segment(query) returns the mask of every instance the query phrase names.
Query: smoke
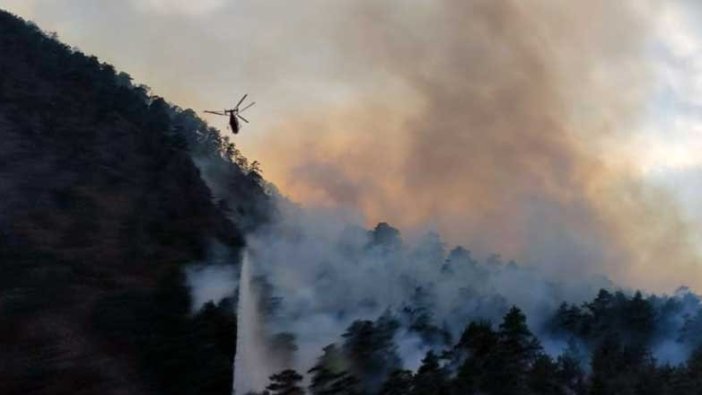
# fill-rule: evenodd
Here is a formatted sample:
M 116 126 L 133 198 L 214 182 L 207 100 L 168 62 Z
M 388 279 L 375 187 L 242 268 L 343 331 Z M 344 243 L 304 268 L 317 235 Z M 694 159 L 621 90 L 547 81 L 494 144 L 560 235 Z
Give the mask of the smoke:
M 208 253 L 203 262 L 197 262 L 191 264 L 184 269 L 186 284 L 190 291 L 191 299 L 191 311 L 196 312 L 209 302 L 216 304 L 227 298 L 233 298 L 238 287 L 240 274 L 239 268 L 236 264 L 239 260 L 234 251 L 218 242 L 212 241 L 209 246 Z
M 279 220 L 249 237 L 247 245 L 250 252 L 252 272 L 268 285 L 268 294 L 262 297 L 261 310 L 265 312 L 265 335 L 270 345 L 277 336 L 285 334 L 295 342 L 288 366 L 304 371 L 310 368 L 326 345 L 339 342 L 341 335 L 354 320 L 374 320 L 388 313 L 402 324 L 394 339 L 405 368 L 414 369 L 429 349 L 443 349 L 456 340 L 469 321 L 486 319 L 497 323 L 509 307 L 516 304 L 525 311 L 533 328 L 540 330 L 562 301 L 580 303 L 592 297 L 602 287 L 611 288 L 612 284 L 605 279 L 594 277 L 558 282 L 541 271 L 504 261 L 495 255 L 481 263 L 466 249 L 449 246 L 433 233 L 414 239 L 405 239 L 392 227 L 382 224 L 371 231 L 363 229 L 364 218 L 349 212 L 304 209 L 282 201 Z M 558 353 L 564 345 L 553 345 L 553 352 Z M 272 348 L 273 353 L 280 353 L 280 349 Z
M 270 373 L 288 367 L 304 372 L 311 368 L 327 346 L 334 343 L 339 347 L 344 341 L 342 335 L 354 321 L 392 318 L 400 324 L 392 341 L 403 368 L 416 370 L 428 350 L 444 351 L 457 341 L 468 322 L 486 320 L 497 324 L 509 308 L 515 304 L 526 313 L 530 327 L 539 338 L 545 352 L 555 358 L 573 346 L 582 358 L 583 367 L 587 366 L 587 345 L 580 340 L 553 331 L 552 323 L 557 309 L 563 302 L 578 305 L 591 301 L 600 289 L 621 290 L 606 278 L 596 276 L 564 278 L 536 267 L 523 265 L 492 255 L 485 259 L 477 259 L 469 250 L 445 242 L 434 232 L 418 237 L 403 237 L 399 230 L 381 223 L 372 230 L 363 229 L 365 219 L 355 212 L 302 208 L 281 199 L 278 219 L 248 238 L 247 245 L 251 274 L 257 280 L 260 345 L 255 350 L 269 362 L 259 366 L 259 371 Z M 648 296 L 656 321 L 648 346 L 659 363 L 678 364 L 685 362 L 693 349 L 702 343 L 698 328 L 702 328 L 699 297 L 686 288 L 681 288 L 672 296 Z
M 343 79 L 364 81 L 343 98 L 309 112 L 280 118 L 274 138 L 262 141 L 268 156 L 277 159 L 266 166 L 283 190 L 312 209 L 281 205 L 281 221 L 248 239 L 258 274 L 266 278 L 279 302 L 266 320 L 269 334 L 292 333 L 298 349 L 291 364 L 302 371 L 356 319 L 374 319 L 388 312 L 406 321 L 395 339 L 405 367 L 414 368 L 427 349 L 440 346 L 430 334 L 444 331 L 455 339 L 468 321 L 478 319 L 497 321 L 512 303 L 522 307 L 537 333 L 561 301 L 579 303 L 593 296 L 596 289 L 614 287 L 597 274 L 605 274 L 624 286 L 667 292 L 684 284 L 700 288 L 701 268 L 687 226 L 670 197 L 639 180 L 632 158 L 619 156 L 623 151 L 617 145 L 635 134 L 640 110 L 647 105 L 652 74 L 646 63 L 647 39 L 656 7 L 655 3 L 598 1 L 565 5 L 554 1 L 453 1 L 400 3 L 390 0 L 349 4 L 334 33 L 339 46 L 333 51 L 345 65 Z M 690 347 L 673 339 L 681 327 L 673 325 L 653 348 L 662 361 L 680 362 Z M 369 235 L 363 227 L 382 219 L 408 230 L 409 237 L 399 243 L 376 243 L 379 229 Z M 430 313 L 430 333 L 408 332 L 414 317 L 402 315 L 408 305 Z M 482 258 L 496 251 L 527 265 L 508 264 L 493 256 L 482 265 L 449 245 L 468 245 Z M 542 336 L 547 352 L 558 355 L 568 343 Z M 444 242 L 435 233 L 419 236 L 433 229 L 448 238 Z
M 238 278 L 238 272 L 236 266 L 214 265 L 199 265 L 185 268 L 187 286 L 190 290 L 192 309 L 194 311 L 200 310 L 206 303 L 211 302 L 217 304 L 224 299 L 232 297 L 237 288 Z
M 172 14 L 197 15 L 195 16 L 205 15 L 216 11 L 224 6 L 227 0 L 202 0 L 195 2 L 184 0 L 130 0 L 137 9 L 148 12 L 153 12 L 167 14 Z
M 647 105 L 653 74 L 645 57 L 657 7 L 654 2 L 604 1 L 564 3 L 550 0 L 520 1 L 457 0 L 400 2 L 387 0 L 349 4 L 333 35 L 339 46 L 334 52 L 345 65 L 343 78 L 364 81 L 345 99 L 294 117 L 282 117 L 273 137 L 262 144 L 270 159 L 265 168 L 294 199 L 312 204 L 359 208 L 370 221 L 386 220 L 405 228 L 436 229 L 454 243 L 466 243 L 484 255 L 496 250 L 565 278 L 603 272 L 622 284 L 653 290 L 672 290 L 683 284 L 699 288 L 702 271 L 687 225 L 669 197 L 645 184 L 634 171 L 632 158 L 622 157 L 619 146 L 634 134 L 641 111 Z
M 232 90 L 254 90 L 260 103 L 269 103 L 267 113 L 255 113 L 262 137 L 239 136 L 254 145 L 268 177 L 293 198 L 317 209 L 303 210 L 282 203 L 280 220 L 249 238 L 252 277 L 259 279 L 258 304 L 267 320 L 259 329 L 278 354 L 274 366 L 292 365 L 303 370 L 356 319 L 374 319 L 388 311 L 405 322 L 395 339 L 405 367 L 414 368 L 427 349 L 439 346 L 444 331 L 454 339 L 469 319 L 497 320 L 512 303 L 523 308 L 537 331 L 560 301 L 583 302 L 601 287 L 613 287 L 600 273 L 630 287 L 669 291 L 683 284 L 702 288 L 702 270 L 686 224 L 671 198 L 640 180 L 632 152 L 622 147 L 636 133 L 656 78 L 647 58 L 661 3 L 653 0 L 596 0 L 573 2 L 550 0 L 357 0 L 289 2 L 219 1 L 192 2 L 155 0 L 122 2 L 8 0 L 44 19 L 55 13 L 65 15 L 68 36 L 89 30 L 83 49 L 113 48 L 106 56 L 179 103 L 200 108 L 217 108 L 231 99 Z M 227 265 L 191 268 L 187 273 L 195 311 L 207 302 L 233 295 L 236 273 Z M 690 347 L 672 338 L 688 320 L 681 312 L 653 349 L 664 362 L 684 360 Z M 384 220 L 403 228 L 404 240 L 395 242 L 387 227 L 368 234 L 366 225 Z M 431 315 L 430 326 L 421 331 L 408 329 L 423 311 Z M 558 354 L 564 345 L 556 339 L 541 338 L 549 353 Z M 267 355 L 265 350 L 242 337 L 240 348 Z M 497 251 L 526 265 L 510 265 L 489 254 Z M 208 181 L 215 196 L 229 191 L 211 177 Z M 458 243 L 474 249 L 474 256 L 451 248 Z M 403 314 L 405 307 L 420 308 L 419 314 Z M 239 317 L 260 313 L 250 308 Z M 269 369 L 257 371 L 262 382 Z M 253 326 L 258 318 L 242 320 Z
M 203 1 L 194 6 L 181 1 L 148 0 L 143 2 L 4 0 L 3 5 L 37 21 L 87 51 L 97 53 L 182 105 L 200 109 L 221 107 L 232 100 L 233 91 L 249 91 L 260 104 L 252 110 L 253 124 L 236 139 L 242 149 L 262 162 L 265 176 L 295 200 L 311 205 L 347 206 L 363 212 L 369 223 L 385 220 L 407 229 L 435 229 L 453 243 L 467 244 L 483 255 L 496 251 L 565 277 L 588 273 L 604 273 L 625 285 L 669 292 L 684 283 L 699 290 L 702 274 L 689 229 L 672 200 L 640 179 L 639 162 L 651 160 L 635 141 L 651 106 L 660 70 L 655 70 L 656 35 L 664 34 L 675 53 L 694 52 L 694 37 L 674 29 L 680 20 L 669 15 L 692 9 L 692 1 L 613 1 L 499 0 L 379 0 L 303 1 L 292 6 L 284 0 Z M 688 96 L 688 68 L 675 73 L 673 97 Z M 693 59 L 675 57 L 674 62 L 694 66 Z M 112 33 L 126 24 L 131 28 L 117 36 Z M 675 124 L 671 122 L 653 122 L 653 126 Z M 683 103 L 687 114 L 694 103 Z
M 702 345 L 696 335 L 690 336 L 691 329 L 696 332 L 693 328 L 695 319 L 700 316 L 702 309 L 702 302 L 699 295 L 692 293 L 688 288 L 682 287 L 675 292 L 670 298 L 654 298 L 657 314 L 657 335 L 652 344 L 652 352 L 658 362 L 674 365 L 686 362 L 694 350 Z

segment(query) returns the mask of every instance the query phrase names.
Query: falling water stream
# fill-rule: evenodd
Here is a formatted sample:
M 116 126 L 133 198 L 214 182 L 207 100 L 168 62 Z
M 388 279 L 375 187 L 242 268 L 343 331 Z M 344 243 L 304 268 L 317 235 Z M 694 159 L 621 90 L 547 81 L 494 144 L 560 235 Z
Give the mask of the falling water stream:
M 266 362 L 266 346 L 264 340 L 263 328 L 259 312 L 256 291 L 252 283 L 253 277 L 250 257 L 245 253 L 241 267 L 238 302 L 237 321 L 237 350 L 234 365 L 234 373 L 233 394 L 242 395 L 255 391 L 260 391 L 266 386 L 269 374 L 269 366 Z

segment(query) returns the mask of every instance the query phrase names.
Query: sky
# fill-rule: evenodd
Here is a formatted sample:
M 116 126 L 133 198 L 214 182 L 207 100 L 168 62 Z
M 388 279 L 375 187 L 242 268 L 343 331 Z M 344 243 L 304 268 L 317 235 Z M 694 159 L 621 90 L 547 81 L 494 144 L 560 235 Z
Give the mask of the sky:
M 228 107 L 246 92 L 258 104 L 246 113 L 251 122 L 234 140 L 249 159 L 261 161 L 264 175 L 295 201 L 310 206 L 344 207 L 360 212 L 369 224 L 383 219 L 406 229 L 437 230 L 449 244 L 463 243 L 485 255 L 495 251 L 527 263 L 538 262 L 556 273 L 602 272 L 625 284 L 667 292 L 684 282 L 702 291 L 701 237 L 702 213 L 702 55 L 701 7 L 693 0 L 554 1 L 364 0 L 323 1 L 251 0 L 0 0 L 0 6 L 58 34 L 59 39 L 116 66 L 176 105 L 197 110 L 212 124 L 224 130 L 226 120 L 200 112 Z

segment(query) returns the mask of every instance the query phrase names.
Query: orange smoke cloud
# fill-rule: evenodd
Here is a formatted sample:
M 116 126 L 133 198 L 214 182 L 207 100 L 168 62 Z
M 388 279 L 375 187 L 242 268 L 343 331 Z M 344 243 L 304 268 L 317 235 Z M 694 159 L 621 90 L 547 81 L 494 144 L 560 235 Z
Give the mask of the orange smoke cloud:
M 643 52 L 654 7 L 640 2 L 598 0 L 585 2 L 533 1 L 456 0 L 402 2 L 390 0 L 354 3 L 338 24 L 333 34 L 347 81 L 362 80 L 346 100 L 305 113 L 283 117 L 258 147 L 268 177 L 295 200 L 315 204 L 348 206 L 360 209 L 370 221 L 385 220 L 403 228 L 434 227 L 452 243 L 461 243 L 482 253 L 496 251 L 565 276 L 603 273 L 628 286 L 670 291 L 683 283 L 702 290 L 702 270 L 685 224 L 669 198 L 638 181 L 625 160 L 609 157 L 610 147 L 626 135 L 646 101 L 649 74 Z
M 167 1 L 124 2 L 7 0 L 4 6 L 60 34 L 63 39 L 130 72 L 170 100 L 196 109 L 219 108 L 247 91 L 260 103 L 248 113 L 252 122 L 236 139 L 243 151 L 262 162 L 266 177 L 297 202 L 358 208 L 370 223 L 385 220 L 406 230 L 436 228 L 449 243 L 461 243 L 483 255 L 495 252 L 569 276 L 601 272 L 627 285 L 665 291 L 685 283 L 702 290 L 701 267 L 686 224 L 669 198 L 638 180 L 627 156 L 637 148 L 620 149 L 647 103 L 653 77 L 646 54 L 649 37 L 661 14 L 659 0 L 335 0 L 308 0 L 291 5 L 288 0 L 207 1 L 205 6 L 166 6 Z

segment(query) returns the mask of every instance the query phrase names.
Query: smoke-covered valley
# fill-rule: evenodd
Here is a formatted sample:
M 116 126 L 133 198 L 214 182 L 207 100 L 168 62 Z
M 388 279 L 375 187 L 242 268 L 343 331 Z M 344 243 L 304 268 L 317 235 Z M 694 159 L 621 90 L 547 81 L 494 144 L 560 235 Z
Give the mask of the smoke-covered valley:
M 619 286 L 603 276 L 563 278 L 494 254 L 479 258 L 464 247 L 447 245 L 436 232 L 404 239 L 399 230 L 385 223 L 365 230 L 362 216 L 349 212 L 303 208 L 281 198 L 274 221 L 249 235 L 244 259 L 251 272 L 239 280 L 239 287 L 251 286 L 248 302 L 255 311 L 254 347 L 237 358 L 250 359 L 237 373 L 235 391 L 245 393 L 265 388 L 271 375 L 289 367 L 303 373 L 315 367 L 329 347 L 345 348 L 352 327 L 360 322 L 377 322 L 376 331 L 389 324 L 389 351 L 397 361 L 388 363 L 387 369 L 418 370 L 429 350 L 439 355 L 451 350 L 470 322 L 489 322 L 496 324 L 515 305 L 526 315 L 529 327 L 538 338 L 545 353 L 555 359 L 578 350 L 578 363 L 587 371 L 591 353 L 606 336 L 637 337 L 648 350 L 659 364 L 683 365 L 702 340 L 695 332 L 702 324 L 702 305 L 697 295 L 683 287 L 669 295 L 642 294 Z M 582 311 L 581 321 L 596 320 L 595 334 L 568 326 L 568 314 L 580 306 Z M 376 371 L 381 377 L 363 377 L 364 384 L 379 391 L 379 384 L 390 371 Z M 352 365 L 353 356 L 342 353 L 345 366 Z M 636 324 L 627 322 L 634 317 L 645 320 Z M 246 324 L 241 324 L 239 334 L 247 330 Z
M 691 226 L 671 197 L 645 182 L 635 170 L 635 162 L 619 145 L 631 142 L 655 86 L 656 70 L 647 60 L 647 48 L 654 44 L 664 6 L 655 2 L 579 2 L 566 7 L 555 1 L 516 2 L 472 1 L 414 2 L 400 13 L 398 1 L 377 2 L 345 2 L 327 13 L 328 21 L 318 27 L 329 34 L 332 54 L 345 65 L 337 83 L 348 87 L 342 98 L 276 120 L 262 150 L 271 161 L 263 161 L 283 192 L 300 201 L 300 206 L 279 197 L 274 221 L 247 236 L 247 253 L 259 301 L 257 306 L 267 338 L 259 348 L 269 354 L 258 383 L 246 389 L 262 390 L 269 375 L 289 366 L 305 373 L 331 342 L 343 349 L 346 331 L 360 320 L 394 319 L 398 325 L 392 336 L 400 367 L 418 369 L 428 350 L 442 352 L 458 341 L 468 323 L 487 320 L 496 325 L 512 306 L 520 307 L 547 354 L 557 359 L 574 339 L 595 350 L 597 342 L 580 333 L 565 336 L 555 325 L 562 302 L 581 306 L 599 298 L 601 290 L 622 291 L 608 309 L 642 289 L 654 320 L 643 343 L 660 363 L 682 363 L 697 345 L 685 335 L 699 314 L 699 302 L 693 292 L 675 290 L 686 285 L 698 290 L 702 269 Z M 606 319 L 605 327 L 626 339 L 631 333 Z M 655 291 L 672 295 L 661 299 L 650 293 Z M 296 12 L 307 16 L 309 3 Z
M 533 2 L 479 0 L 343 1 L 332 3 L 313 0 L 293 8 L 247 3 L 246 9 L 272 30 L 249 46 L 238 45 L 253 70 L 247 77 L 273 89 L 291 72 L 305 70 L 319 79 L 326 101 L 310 88 L 313 105 L 265 114 L 243 130 L 246 135 L 262 132 L 257 144 L 261 162 L 249 161 L 227 133 L 211 127 L 192 110 L 174 106 L 128 76 L 12 15 L 0 12 L 0 63 L 0 265 L 0 346 L 0 393 L 205 394 L 235 393 L 392 395 L 697 394 L 702 371 L 702 304 L 698 295 L 702 271 L 693 227 L 673 198 L 641 178 L 629 148 L 644 108 L 649 107 L 657 71 L 647 61 L 667 6 L 656 1 Z M 165 11 L 153 24 L 161 28 L 193 11 L 200 19 L 217 10 L 238 9 L 217 0 L 198 7 L 155 2 L 104 6 L 123 22 L 133 9 Z M 154 51 L 133 39 L 129 51 Z M 135 26 L 124 34 L 155 34 Z M 212 50 L 203 42 L 200 54 Z
M 483 256 L 496 251 L 525 263 L 567 276 L 606 274 L 619 284 L 670 293 L 683 282 L 696 289 L 700 277 L 696 225 L 671 196 L 684 188 L 672 187 L 666 192 L 651 186 L 641 170 L 681 164 L 695 168 L 695 146 L 699 146 L 698 45 L 696 25 L 700 5 L 688 0 L 576 1 L 566 5 L 556 0 L 506 1 L 342 0 L 335 2 L 306 0 L 291 8 L 286 0 L 207 1 L 192 5 L 179 1 L 113 2 L 84 0 L 3 0 L 5 4 L 36 19 L 75 45 L 99 54 L 184 107 L 215 109 L 233 100 L 234 91 L 252 93 L 258 102 L 250 132 L 237 135 L 238 147 L 260 162 L 266 178 L 299 204 L 351 207 L 367 217 L 366 228 L 384 220 L 408 232 L 434 230 L 451 244 L 464 244 Z M 686 171 L 685 184 L 700 183 L 693 171 Z M 679 173 L 662 171 L 661 178 L 669 179 Z M 223 120 L 213 117 L 207 120 L 225 127 Z M 112 33 L 127 25 L 131 27 L 118 36 Z

